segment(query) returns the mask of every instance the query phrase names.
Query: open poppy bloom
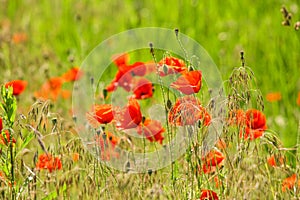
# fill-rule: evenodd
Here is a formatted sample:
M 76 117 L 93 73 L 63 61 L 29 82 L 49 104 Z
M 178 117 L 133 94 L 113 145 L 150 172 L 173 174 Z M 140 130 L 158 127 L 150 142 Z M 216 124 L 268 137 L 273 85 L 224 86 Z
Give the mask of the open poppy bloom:
M 246 118 L 246 124 L 244 136 L 245 139 L 250 138 L 250 140 L 253 140 L 258 138 L 262 136 L 264 132 L 267 128 L 266 122 L 266 118 L 264 114 L 261 111 L 253 109 L 249 109 L 251 110 L 247 110 L 245 114 Z M 239 134 L 243 134 L 242 132 Z M 240 135 L 241 137 L 243 136 L 241 135 Z M 243 131 L 242 129 L 241 131 Z
M 117 127 L 121 129 L 128 129 L 137 127 L 141 122 L 142 120 L 142 114 L 140 108 L 140 106 L 137 100 L 131 98 L 128 103 L 124 108 L 119 111 L 115 111 L 114 115 L 116 119 L 117 123 Z
M 52 155 L 48 154 L 45 153 L 40 155 L 36 164 L 36 168 L 39 170 L 46 169 L 51 173 L 54 170 L 61 170 L 62 168 L 62 164 L 61 160 L 57 157 L 53 157 Z
M 105 124 L 110 123 L 113 119 L 114 118 L 113 114 L 112 105 L 110 104 L 104 104 L 100 105 L 94 105 L 92 113 L 92 116 L 101 124 Z
M 78 67 L 74 67 L 72 68 L 68 71 L 62 75 L 62 77 L 65 81 L 69 82 L 72 81 L 76 81 L 80 79 L 83 75 L 83 73 Z
M 275 102 L 281 100 L 282 97 L 280 92 L 274 92 L 272 93 L 268 93 L 266 96 L 266 100 L 270 102 Z
M 146 65 L 142 62 L 137 62 L 131 65 L 127 63 L 129 59 L 129 55 L 128 54 L 124 54 L 119 56 L 113 61 L 116 65 L 117 65 L 118 69 L 114 79 L 112 81 L 106 88 L 107 92 L 111 92 L 113 91 L 119 86 L 123 88 L 127 91 L 129 92 L 132 88 L 132 83 L 133 76 L 143 76 L 145 75 L 147 70 Z
M 186 66 L 183 60 L 171 56 L 163 58 L 158 64 L 159 64 L 159 75 L 161 76 L 165 76 L 171 74 L 183 72 L 187 70 Z
M 17 96 L 21 94 L 25 89 L 27 85 L 27 82 L 22 80 L 13 80 L 13 81 L 6 83 L 5 86 L 7 89 L 9 86 L 13 87 L 13 95 Z
M 133 98 L 138 99 L 142 99 L 151 98 L 153 95 L 153 89 L 154 89 L 152 84 L 148 79 L 144 78 L 139 78 L 134 85 L 133 90 L 133 94 L 134 92 Z
M 210 190 L 205 189 L 201 190 L 201 193 L 200 200 L 218 200 L 218 198 L 217 193 L 211 190 Z
M 298 179 L 298 183 L 297 180 L 297 176 L 298 175 L 294 174 L 293 175 L 284 179 L 282 183 L 282 191 L 285 192 L 287 191 L 287 188 L 289 190 L 296 186 L 296 187 L 300 188 L 300 179 Z M 295 184 L 297 183 L 297 185 Z
M 165 130 L 162 126 L 160 122 L 156 120 L 152 120 L 148 118 L 144 121 L 143 125 L 142 122 L 137 128 L 137 132 L 140 134 L 146 135 L 144 136 L 151 142 L 158 141 L 161 145 L 164 138 L 162 135 Z
M 212 149 L 206 156 L 202 158 L 203 164 L 202 169 L 205 174 L 214 172 L 218 169 L 216 168 L 221 168 L 223 166 L 223 162 L 225 158 L 225 157 L 222 152 Z
M 197 121 L 202 120 L 205 126 L 209 126 L 211 119 L 211 117 L 204 107 L 201 106 L 200 102 L 197 98 L 190 96 L 183 96 L 185 97 L 177 98 L 176 102 L 169 112 L 168 117 L 169 122 L 174 125 L 182 126 L 187 125 L 194 125 Z
M 64 95 L 64 91 L 62 90 L 62 86 L 65 81 L 65 79 L 61 77 L 52 77 L 54 78 L 50 78 L 48 81 L 43 84 L 40 90 L 34 93 L 34 94 L 36 98 L 47 99 L 57 100 L 58 97 Z M 67 96 L 66 96 L 64 97 L 69 97 Z
M 175 82 L 171 83 L 171 87 L 176 89 L 183 93 L 184 94 L 188 95 L 196 93 L 198 93 L 201 87 L 201 82 L 202 76 L 201 71 L 190 71 L 188 72 L 184 72 Z
M 112 156 L 113 157 L 118 158 L 119 156 L 119 154 L 115 151 L 115 147 L 119 142 L 119 138 L 114 135 L 110 132 L 107 131 L 103 133 L 95 136 L 95 140 L 96 144 L 100 149 L 99 155 L 102 161 L 103 160 L 110 160 Z

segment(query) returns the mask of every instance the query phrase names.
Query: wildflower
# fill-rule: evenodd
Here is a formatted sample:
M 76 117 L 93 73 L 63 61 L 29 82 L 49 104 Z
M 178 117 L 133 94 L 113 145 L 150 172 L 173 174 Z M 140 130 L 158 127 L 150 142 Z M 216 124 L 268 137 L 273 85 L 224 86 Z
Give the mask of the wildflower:
M 112 59 L 116 66 L 117 64 L 117 66 L 126 65 L 129 61 L 129 54 L 125 53 L 124 54 L 120 54 L 114 55 Z
M 266 96 L 266 100 L 270 102 L 275 102 L 281 100 L 282 97 L 280 92 L 275 92 L 273 93 L 268 93 Z
M 51 173 L 54 170 L 60 170 L 62 169 L 62 165 L 61 160 L 57 157 L 53 157 L 52 155 L 48 154 L 45 153 L 40 155 L 36 164 L 36 168 L 39 170 L 46 169 Z
M 140 134 L 144 134 L 147 139 L 151 142 L 156 141 L 162 144 L 162 142 L 164 138 L 162 135 L 165 130 L 162 126 L 160 122 L 156 120 L 152 120 L 147 118 L 144 122 L 137 127 L 137 132 Z
M 94 105 L 93 111 L 93 115 L 96 120 L 101 124 L 105 124 L 110 123 L 113 119 L 114 118 L 113 114 L 112 105 L 110 104 L 103 104 L 101 105 Z
M 80 79 L 83 75 L 83 73 L 78 67 L 74 67 L 72 68 L 68 71 L 62 75 L 62 77 L 65 81 L 69 82 L 70 81 L 76 81 Z
M 146 65 L 142 62 L 137 62 L 131 65 L 128 64 L 129 57 L 128 54 L 123 54 L 115 59 L 113 62 L 117 65 L 118 69 L 118 70 L 113 80 L 105 89 L 109 92 L 113 91 L 119 86 L 123 88 L 127 91 L 129 92 L 131 90 L 132 84 L 132 80 L 133 76 L 144 76 L 147 70 Z
M 9 86 L 13 87 L 13 95 L 17 96 L 21 94 L 25 89 L 27 85 L 27 82 L 22 80 L 13 80 L 13 81 L 6 83 L 5 86 L 7 89 Z
M 205 174 L 215 172 L 217 168 L 218 168 L 222 167 L 224 163 L 223 162 L 225 158 L 225 157 L 222 152 L 221 152 L 217 150 L 211 150 L 206 156 L 202 158 L 202 159 L 204 163 L 202 167 L 202 169 Z
M 183 60 L 173 57 L 169 56 L 171 57 L 166 57 L 161 60 L 158 64 L 159 64 L 159 75 L 161 76 L 165 76 L 171 74 L 183 72 L 187 70 L 186 66 Z
M 300 188 L 300 182 L 299 178 L 297 182 L 297 175 L 295 174 L 293 174 L 293 175 L 284 179 L 282 183 L 282 191 L 285 192 L 286 192 L 287 189 L 289 189 L 289 190 L 296 186 L 299 188 Z M 296 184 L 297 183 L 297 186 Z
M 296 104 L 297 102 L 297 106 L 298 104 L 300 107 L 300 92 L 298 92 L 298 96 Z
M 35 97 L 43 99 L 48 99 L 57 100 L 58 97 L 63 94 L 63 90 L 61 89 L 64 82 L 65 82 L 64 78 L 60 77 L 53 77 L 46 81 L 42 86 L 40 90 L 34 93 Z
M 117 123 L 117 127 L 121 129 L 128 129 L 137 127 L 141 122 L 142 120 L 142 114 L 140 108 L 140 106 L 137 100 L 131 98 L 126 106 L 118 112 L 115 112 L 116 119 Z
M 80 157 L 79 153 L 73 153 L 72 158 L 74 162 L 77 162 L 79 159 L 79 155 Z
M 201 106 L 200 102 L 197 98 L 190 96 L 185 96 L 181 98 L 178 98 L 174 105 L 169 112 L 168 119 L 171 124 L 180 126 L 189 125 L 194 125 L 197 121 L 202 120 L 203 120 L 205 126 L 207 126 L 210 124 L 211 118 L 209 114 L 205 109 L 205 108 Z
M 243 110 L 239 109 L 237 110 L 235 110 L 230 112 L 228 121 L 230 125 L 238 125 L 238 126 L 246 124 L 245 123 L 246 118 L 245 116 L 245 112 Z
M 140 78 L 136 81 L 135 85 L 133 89 L 133 94 L 134 92 L 133 98 L 138 99 L 142 99 L 151 98 L 153 95 L 153 89 L 154 89 L 152 84 L 148 79 L 144 78 Z
M 215 192 L 211 190 L 203 189 L 202 191 L 201 189 L 201 193 L 200 200 L 218 200 L 217 192 L 216 194 Z
M 15 45 L 16 44 L 22 43 L 27 41 L 27 34 L 25 33 L 19 32 L 21 33 L 14 33 L 12 37 L 12 41 Z
M 277 160 L 274 155 L 272 155 L 267 159 L 267 163 L 272 167 L 274 167 L 278 166 L 278 162 L 281 166 L 282 165 L 284 164 L 284 158 L 283 157 L 279 157 Z
M 183 93 L 184 94 L 188 95 L 196 93 L 198 93 L 201 87 L 201 82 L 202 76 L 201 71 L 190 71 L 188 72 L 184 72 L 175 82 L 171 83 L 171 87 L 176 89 Z
M 253 109 L 249 109 L 245 114 L 246 118 L 246 125 L 244 137 L 245 139 L 250 138 L 250 140 L 252 140 L 258 138 L 262 136 L 264 132 L 267 128 L 266 122 L 266 118 L 262 112 L 258 110 Z
M 221 139 L 218 139 L 215 146 L 219 149 L 222 150 L 227 148 L 227 146 L 224 140 L 220 138 Z

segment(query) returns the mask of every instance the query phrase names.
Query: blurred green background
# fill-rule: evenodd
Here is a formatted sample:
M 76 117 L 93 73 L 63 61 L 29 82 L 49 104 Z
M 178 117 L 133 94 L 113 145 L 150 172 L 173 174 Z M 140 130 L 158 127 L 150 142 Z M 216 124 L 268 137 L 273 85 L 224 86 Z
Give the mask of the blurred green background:
M 199 1 L 195 0 L 159 1 L 120 0 L 102 1 L 66 1 L 1 0 L 0 13 L 0 72 L 3 82 L 19 78 L 27 80 L 29 84 L 25 95 L 21 97 L 24 105 L 33 103 L 31 93 L 40 87 L 46 76 L 56 76 L 60 75 L 72 66 L 79 65 L 94 47 L 102 41 L 116 33 L 138 27 L 161 27 L 173 29 L 178 28 L 183 33 L 199 42 L 210 54 L 221 72 L 224 80 L 228 79 L 233 69 L 240 66 L 240 50 L 245 52 L 246 65 L 252 68 L 256 76 L 257 86 L 262 92 L 264 97 L 271 92 L 279 92 L 283 95 L 280 101 L 272 103 L 265 101 L 265 113 L 267 117 L 269 128 L 276 131 L 286 146 L 294 145 L 296 141 L 300 115 L 299 110 L 300 106 L 296 104 L 297 95 L 300 90 L 300 31 L 294 31 L 293 24 L 300 20 L 299 1 L 278 0 L 262 1 L 253 0 L 241 1 L 229 0 Z M 284 4 L 292 14 L 292 22 L 290 27 L 282 26 L 283 17 L 280 9 Z M 13 34 L 18 32 L 26 33 L 28 39 L 24 44 L 16 45 L 9 42 Z

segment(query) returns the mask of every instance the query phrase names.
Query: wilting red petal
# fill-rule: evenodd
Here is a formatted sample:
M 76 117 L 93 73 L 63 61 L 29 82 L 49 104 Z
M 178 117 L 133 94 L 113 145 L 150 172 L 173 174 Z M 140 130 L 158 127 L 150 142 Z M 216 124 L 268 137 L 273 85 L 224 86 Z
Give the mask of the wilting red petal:
M 83 76 L 83 72 L 77 67 L 74 67 L 72 68 L 64 74 L 62 76 L 63 79 L 68 82 L 70 81 L 74 81 L 78 80 Z
M 171 87 L 176 89 L 183 93 L 184 94 L 188 95 L 196 93 L 198 93 L 201 87 L 201 82 L 202 76 L 201 71 L 190 71 L 182 74 L 175 82 L 171 83 Z
M 216 194 L 214 191 L 210 190 L 203 189 L 202 191 L 201 189 L 201 193 L 200 200 L 218 200 L 217 192 Z
M 128 129 L 137 127 L 141 122 L 142 120 L 142 115 L 138 101 L 134 99 L 130 99 L 126 107 L 123 108 L 120 112 L 121 113 L 116 113 L 117 119 L 116 118 L 117 123 L 117 127 L 121 129 Z
M 166 57 L 159 62 L 159 70 L 160 76 L 165 76 L 171 74 L 183 72 L 187 70 L 187 69 L 183 60 L 173 57 L 169 56 L 171 57 Z
M 223 166 L 223 161 L 225 158 L 225 157 L 222 152 L 221 152 L 217 150 L 212 150 L 203 158 L 202 159 L 204 163 L 203 164 L 202 169 L 205 174 L 215 172 L 217 168 L 221 168 L 219 167 Z
M 13 80 L 13 81 L 6 83 L 5 86 L 7 89 L 9 86 L 13 87 L 13 95 L 17 95 L 16 96 L 21 94 L 25 89 L 27 85 L 27 82 L 22 80 Z
M 133 98 L 138 99 L 142 99 L 151 98 L 153 95 L 153 86 L 151 82 L 148 79 L 144 78 L 139 78 L 135 83 L 133 89 L 133 94 L 134 92 Z
M 152 120 L 147 118 L 144 122 L 144 123 L 139 125 L 137 128 L 137 132 L 140 134 L 144 134 L 147 139 L 151 142 L 156 141 L 162 144 L 162 142 L 164 138 L 162 135 L 165 130 L 162 126 L 160 122 L 156 120 Z
M 204 107 L 201 106 L 200 102 L 197 98 L 190 96 L 185 96 L 181 98 L 178 98 L 176 102 L 169 112 L 168 119 L 171 124 L 180 126 L 189 125 L 193 125 L 199 120 L 203 120 L 205 126 L 207 126 L 210 124 L 211 118 L 209 114 Z
M 268 93 L 266 96 L 266 100 L 270 102 L 275 102 L 281 100 L 282 97 L 280 92 L 274 92 L 272 93 Z

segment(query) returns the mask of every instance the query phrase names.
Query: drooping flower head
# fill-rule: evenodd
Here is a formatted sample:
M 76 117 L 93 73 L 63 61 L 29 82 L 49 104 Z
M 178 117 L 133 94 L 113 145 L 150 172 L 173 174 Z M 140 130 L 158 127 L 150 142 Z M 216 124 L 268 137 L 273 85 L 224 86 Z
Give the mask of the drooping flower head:
M 201 88 L 201 84 L 202 76 L 201 71 L 197 70 L 199 71 L 191 71 L 182 73 L 182 75 L 178 77 L 178 79 L 170 85 L 171 87 L 176 89 L 183 93 L 184 94 L 188 95 L 196 93 L 198 93 Z
M 6 83 L 5 86 L 7 89 L 9 86 L 13 87 L 13 95 L 17 96 L 21 94 L 25 89 L 27 85 L 27 82 L 22 80 L 13 80 L 13 81 Z
M 143 134 L 150 142 L 158 141 L 161 145 L 164 138 L 162 134 L 166 131 L 165 130 L 161 124 L 160 121 L 154 120 L 147 118 L 146 118 L 144 122 L 140 124 L 137 128 L 137 132 L 141 135 Z

